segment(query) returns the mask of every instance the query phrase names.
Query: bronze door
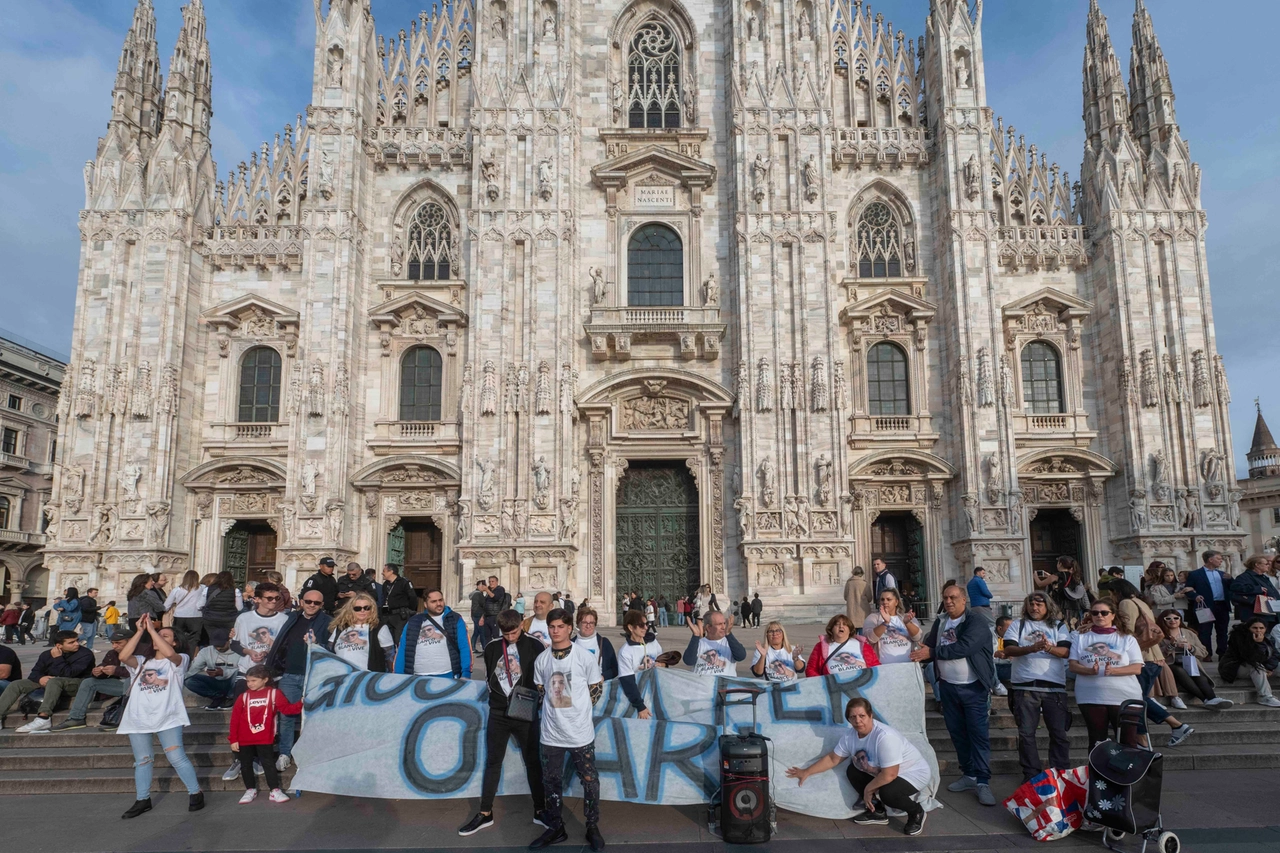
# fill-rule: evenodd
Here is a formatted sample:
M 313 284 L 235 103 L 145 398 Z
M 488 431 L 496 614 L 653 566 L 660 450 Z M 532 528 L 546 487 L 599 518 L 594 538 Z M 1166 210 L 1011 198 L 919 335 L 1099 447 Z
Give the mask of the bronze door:
M 923 599 L 927 596 L 923 576 L 924 557 L 923 550 L 923 531 L 918 521 L 909 513 L 883 513 L 872 523 L 870 540 L 872 560 L 881 559 L 898 582 L 900 589 L 905 581 L 911 583 L 917 596 Z M 867 566 L 867 576 L 871 577 L 872 569 Z
M 701 582 L 697 488 L 685 463 L 631 462 L 619 487 L 616 522 L 616 590 L 619 596 L 634 589 L 646 599 L 662 594 L 672 604 L 679 598 L 694 592 Z
M 426 590 L 440 587 L 442 564 L 442 535 L 432 521 L 425 519 L 406 519 L 400 524 L 403 531 L 404 575 L 410 580 L 418 594 L 422 595 Z

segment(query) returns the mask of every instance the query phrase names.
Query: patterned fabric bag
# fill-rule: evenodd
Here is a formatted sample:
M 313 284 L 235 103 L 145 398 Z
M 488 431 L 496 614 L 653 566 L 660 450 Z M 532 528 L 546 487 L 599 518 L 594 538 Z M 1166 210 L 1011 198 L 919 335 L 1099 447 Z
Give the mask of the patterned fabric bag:
M 1042 842 L 1052 841 L 1065 837 L 1081 826 L 1086 798 L 1089 772 L 1086 765 L 1068 770 L 1048 769 L 1021 786 L 1004 803 L 1005 808 L 1021 820 L 1035 839 Z

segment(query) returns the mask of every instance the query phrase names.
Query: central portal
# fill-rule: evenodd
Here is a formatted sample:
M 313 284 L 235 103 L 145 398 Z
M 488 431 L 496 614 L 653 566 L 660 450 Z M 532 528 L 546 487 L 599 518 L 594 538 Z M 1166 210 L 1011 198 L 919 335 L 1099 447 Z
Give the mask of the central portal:
M 694 478 L 684 462 L 631 461 L 618 488 L 616 526 L 616 589 L 620 595 L 635 590 L 645 599 L 663 594 L 672 607 L 676 599 L 694 592 L 701 582 L 699 535 L 698 496 Z

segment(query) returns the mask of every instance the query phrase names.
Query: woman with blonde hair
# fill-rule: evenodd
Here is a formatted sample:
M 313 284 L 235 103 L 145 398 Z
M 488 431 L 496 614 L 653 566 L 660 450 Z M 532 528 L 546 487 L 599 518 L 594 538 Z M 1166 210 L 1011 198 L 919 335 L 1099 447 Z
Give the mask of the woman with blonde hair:
M 804 673 L 805 660 L 802 656 L 802 646 L 792 646 L 784 627 L 779 621 L 771 621 L 765 627 L 765 643 L 757 642 L 751 666 L 752 673 L 769 681 L 780 682 L 792 681 Z
M 394 641 L 389 628 L 379 623 L 376 599 L 366 593 L 358 592 L 341 607 L 330 624 L 331 630 L 325 646 L 329 650 L 358 668 L 374 672 L 389 672 L 388 662 L 395 659 Z
M 166 614 L 171 614 L 172 624 L 181 650 L 193 657 L 202 631 L 202 615 L 207 589 L 200 584 L 198 573 L 194 570 L 187 570 L 184 575 L 181 584 L 169 593 L 164 603 Z

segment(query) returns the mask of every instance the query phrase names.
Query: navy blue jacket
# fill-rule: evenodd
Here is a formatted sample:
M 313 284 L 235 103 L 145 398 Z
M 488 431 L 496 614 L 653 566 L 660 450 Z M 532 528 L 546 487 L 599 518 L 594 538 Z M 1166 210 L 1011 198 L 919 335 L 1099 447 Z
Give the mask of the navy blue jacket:
M 1233 579 L 1228 590 L 1228 597 L 1235 606 L 1235 617 L 1242 622 L 1254 617 L 1255 596 L 1262 595 L 1270 599 L 1280 599 L 1280 594 L 1270 577 L 1247 570 L 1245 573 Z M 1274 623 L 1277 619 L 1275 614 L 1266 613 L 1257 615 L 1266 621 Z
M 1204 600 L 1206 608 L 1214 602 L 1212 591 L 1207 574 L 1209 570 L 1203 566 L 1189 573 L 1187 584 L 1195 590 L 1196 594 Z M 1225 572 L 1219 569 L 1218 572 L 1221 578 L 1221 583 L 1225 602 L 1230 601 L 1232 580 Z
M 951 660 L 966 659 L 973 673 L 986 690 L 991 690 L 996 681 L 993 647 L 992 628 L 987 619 L 966 609 L 966 618 L 958 625 L 955 643 L 939 646 L 938 641 L 939 631 L 948 618 L 944 613 L 935 620 L 924 644 L 929 647 L 933 660 Z
M 302 610 L 296 610 L 291 613 L 278 634 L 263 662 L 273 677 L 278 677 L 285 672 L 288 660 L 287 645 L 284 641 L 302 614 Z M 321 610 L 314 618 L 311 629 L 317 644 L 323 645 L 329 632 L 329 627 L 332 617 Z
M 444 630 L 447 647 L 449 654 L 452 674 L 455 679 L 469 679 L 471 675 L 471 649 L 467 634 L 465 623 L 458 614 L 446 606 L 441 616 L 435 619 Z M 399 642 L 394 672 L 402 674 L 413 674 L 417 647 L 417 639 L 423 623 L 429 615 L 425 610 L 418 613 L 407 622 Z

